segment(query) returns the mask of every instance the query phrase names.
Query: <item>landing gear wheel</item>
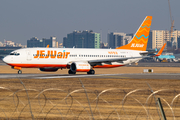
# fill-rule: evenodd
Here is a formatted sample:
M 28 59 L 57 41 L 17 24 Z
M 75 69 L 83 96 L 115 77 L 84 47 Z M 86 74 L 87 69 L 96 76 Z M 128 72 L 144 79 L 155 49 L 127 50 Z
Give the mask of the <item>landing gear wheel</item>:
M 19 69 L 18 74 L 22 74 L 22 71 L 20 70 Z
M 67 72 L 70 74 L 75 74 L 77 73 L 70 70 Z
M 93 70 L 89 70 L 91 71 L 87 72 L 87 74 L 95 74 L 95 71 Z

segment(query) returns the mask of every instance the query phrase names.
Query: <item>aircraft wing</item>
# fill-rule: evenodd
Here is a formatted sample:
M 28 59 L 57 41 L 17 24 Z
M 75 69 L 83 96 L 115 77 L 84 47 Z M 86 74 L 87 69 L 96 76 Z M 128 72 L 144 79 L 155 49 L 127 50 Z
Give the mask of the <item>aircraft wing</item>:
M 125 61 L 129 59 L 133 59 L 142 58 L 146 58 L 150 56 L 140 56 L 138 57 L 133 57 L 119 58 L 115 58 L 111 59 L 113 58 L 109 59 L 102 59 L 92 60 L 86 61 L 91 65 L 98 65 L 102 63 L 111 64 L 111 62 L 116 62 L 123 63 L 123 61 Z
M 122 62 L 127 60 L 130 59 L 142 58 L 144 57 L 140 56 L 138 57 L 132 57 L 118 58 L 104 59 L 90 60 L 87 62 L 91 63 L 102 62 L 100 63 L 105 62 Z
M 129 59 L 133 59 L 142 58 L 146 58 L 151 56 L 140 56 L 138 57 L 132 57 L 118 58 L 104 59 L 98 59 L 94 60 L 82 61 L 83 62 L 87 62 L 91 65 L 93 66 L 94 65 L 98 65 L 102 63 L 106 63 L 109 64 L 107 63 L 111 64 L 111 62 L 116 62 L 123 63 L 123 61 L 125 61 Z M 78 62 L 76 61 L 72 61 L 67 64 L 69 65 L 73 62 Z
M 93 66 L 94 65 L 101 65 L 99 64 L 104 63 L 109 64 L 107 63 L 111 64 L 111 62 L 115 62 L 124 63 L 122 62 L 126 60 L 129 58 L 114 58 L 112 59 L 101 59 L 93 60 L 89 60 L 88 63 Z

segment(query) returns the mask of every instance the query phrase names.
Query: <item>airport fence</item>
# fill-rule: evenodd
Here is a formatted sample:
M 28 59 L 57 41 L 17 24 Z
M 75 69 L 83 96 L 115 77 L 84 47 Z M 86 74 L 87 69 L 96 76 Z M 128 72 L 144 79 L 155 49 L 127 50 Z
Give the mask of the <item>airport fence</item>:
M 19 79 L 24 88 L 15 91 L 11 89 L 4 87 L 0 87 L 0 118 L 3 119 L 60 119 L 64 120 L 71 119 L 88 119 L 92 120 L 97 119 L 107 120 L 118 119 L 129 120 L 133 119 L 135 120 L 142 119 L 140 120 L 146 119 L 155 120 L 162 119 L 161 113 L 159 108 L 157 104 L 157 98 L 161 99 L 165 113 L 167 118 L 174 120 L 179 118 L 180 110 L 180 103 L 179 101 L 180 91 L 164 89 L 154 90 L 151 87 L 147 82 L 146 84 L 148 85 L 147 89 L 136 89 L 128 91 L 129 90 L 118 88 L 112 88 L 106 89 L 102 91 L 87 89 L 86 88 L 80 78 L 79 80 L 81 84 L 81 89 L 70 90 L 66 90 L 57 88 L 50 88 L 42 90 L 31 89 L 27 89 L 23 82 Z

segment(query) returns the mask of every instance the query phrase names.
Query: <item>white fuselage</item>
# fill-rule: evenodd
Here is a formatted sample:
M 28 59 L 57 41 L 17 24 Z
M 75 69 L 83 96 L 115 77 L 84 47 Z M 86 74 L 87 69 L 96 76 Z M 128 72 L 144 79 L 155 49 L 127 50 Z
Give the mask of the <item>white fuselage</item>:
M 3 59 L 8 65 L 19 67 L 24 67 L 28 68 L 33 67 L 41 68 L 48 67 L 67 68 L 71 63 L 72 62 L 87 62 L 91 60 L 104 60 L 108 59 L 125 58 L 137 57 L 141 57 L 140 52 L 146 52 L 144 51 L 129 50 L 115 49 L 95 49 L 67 48 L 22 48 L 24 49 L 19 49 L 14 51 Z M 119 61 L 113 62 L 105 62 L 100 65 L 92 66 L 95 67 L 115 67 L 122 66 L 126 64 L 128 64 L 139 61 L 139 60 L 143 58 L 138 58 L 134 59 L 128 59 L 122 62 L 117 62 Z

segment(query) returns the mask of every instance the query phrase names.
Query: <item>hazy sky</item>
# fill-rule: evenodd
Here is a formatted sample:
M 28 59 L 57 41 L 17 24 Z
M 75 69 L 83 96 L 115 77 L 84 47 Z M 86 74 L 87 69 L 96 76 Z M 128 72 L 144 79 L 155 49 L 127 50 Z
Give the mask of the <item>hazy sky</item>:
M 141 23 L 147 15 L 153 16 L 153 18 L 151 30 L 170 30 L 170 17 L 169 13 L 168 0 L 1 0 L 0 7 L 0 41 L 3 41 L 4 39 L 13 41 L 18 43 L 27 44 L 27 40 L 34 36 L 40 39 L 45 38 L 50 38 L 50 36 L 56 36 L 58 41 L 58 42 L 62 42 L 63 38 L 69 33 L 73 32 L 75 30 L 91 30 L 102 33 L 102 41 L 107 42 L 107 32 L 116 32 L 135 33 Z M 170 0 L 172 15 L 175 22 L 175 29 L 180 30 L 180 0 Z

